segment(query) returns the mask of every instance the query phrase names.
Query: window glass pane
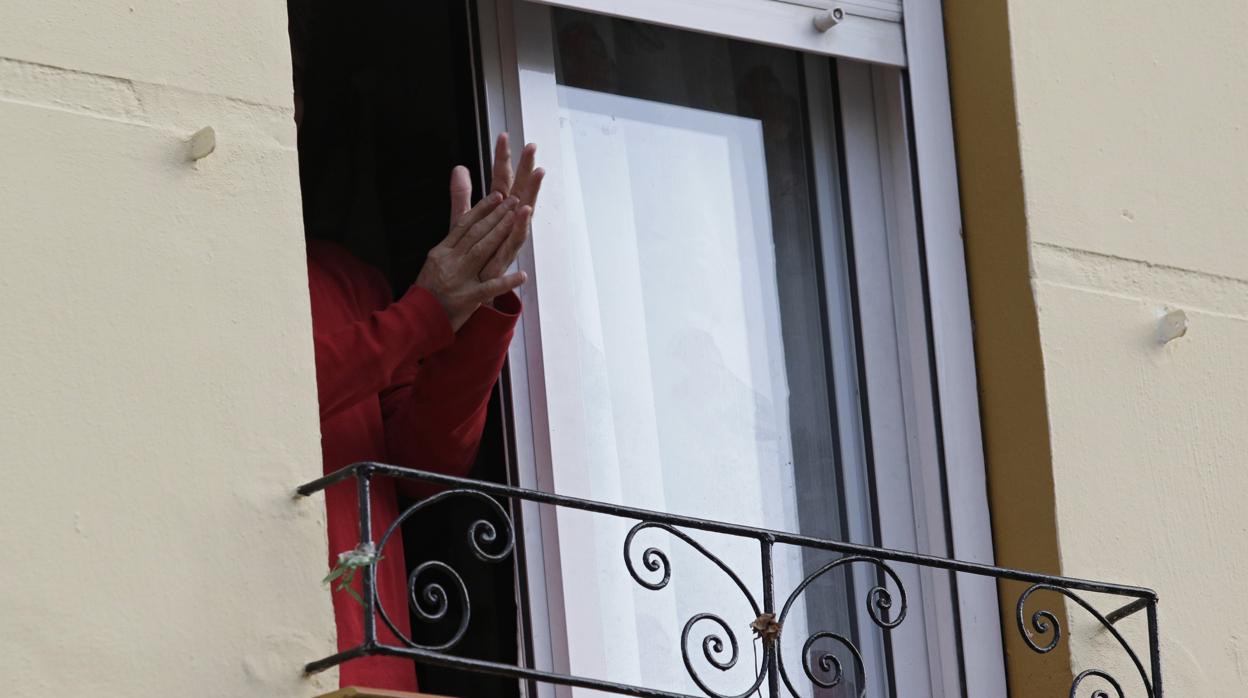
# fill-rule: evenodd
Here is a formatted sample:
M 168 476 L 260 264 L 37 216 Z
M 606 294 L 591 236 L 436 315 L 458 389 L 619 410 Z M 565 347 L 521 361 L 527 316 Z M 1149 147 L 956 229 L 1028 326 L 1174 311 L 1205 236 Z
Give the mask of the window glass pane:
M 850 332 L 850 327 L 829 327 L 822 308 L 823 288 L 820 242 L 809 174 L 813 158 L 836 158 L 835 152 L 812 152 L 806 120 L 806 90 L 831 90 L 831 84 L 806 85 L 801 53 L 564 10 L 553 11 L 565 199 L 565 236 L 574 265 L 575 303 L 578 357 L 585 421 L 590 491 L 573 494 L 678 513 L 845 540 L 842 481 L 829 374 L 829 332 Z M 564 564 L 588 563 L 583 586 L 601 599 L 619 599 L 619 614 L 604 610 L 604 623 L 569 623 L 571 659 L 615 679 L 698 693 L 681 666 L 680 630 L 695 613 L 713 612 L 728 620 L 742 645 L 737 667 L 718 673 L 702 661 L 701 639 L 716 628 L 699 627 L 685 648 L 715 691 L 742 692 L 762 648 L 751 644 L 743 603 L 726 578 L 683 544 L 654 532 L 634 549 L 634 560 L 652 543 L 671 555 L 674 582 L 660 593 L 633 586 L 617 565 L 620 531 L 608 524 L 586 522 L 586 530 L 561 539 Z M 809 627 L 854 636 L 849 582 L 837 573 L 811 587 L 786 624 L 784 649 L 795 685 L 809 690 L 798 656 Z M 695 535 L 743 577 L 761 601 L 758 547 L 751 544 Z M 781 602 L 807 572 L 829 559 L 778 549 L 775 580 Z M 824 695 L 858 695 L 854 676 Z

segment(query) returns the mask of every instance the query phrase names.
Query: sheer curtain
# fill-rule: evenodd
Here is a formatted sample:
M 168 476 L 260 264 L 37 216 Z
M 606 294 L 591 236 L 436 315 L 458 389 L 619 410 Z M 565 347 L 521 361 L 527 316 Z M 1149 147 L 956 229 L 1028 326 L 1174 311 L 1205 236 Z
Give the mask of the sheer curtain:
M 569 268 L 535 271 L 570 294 L 576 320 L 562 336 L 542 336 L 576 352 L 560 351 L 570 365 L 546 366 L 547 380 L 569 380 L 577 390 L 551 390 L 560 414 L 578 415 L 566 442 L 576 445 L 555 461 L 554 484 L 561 492 L 662 511 L 837 538 L 842 529 L 839 459 L 831 404 L 819 245 L 811 195 L 802 57 L 795 52 L 557 9 L 554 18 L 561 148 L 562 209 L 560 239 Z M 565 511 L 559 518 L 559 543 L 572 672 L 699 695 L 682 662 L 682 649 L 698 674 L 717 692 L 736 695 L 751 686 L 762 651 L 748 625 L 755 618 L 746 599 L 727 576 L 685 543 L 655 529 L 639 533 L 630 554 L 639 576 L 656 583 L 663 575 L 641 565 L 643 552 L 653 545 L 670 556 L 671 583 L 659 591 L 648 590 L 628 576 L 620 553 L 629 522 Z M 845 578 L 829 574 L 796 603 L 785 625 L 784 654 L 798 675 L 807 626 L 854 635 Z M 761 605 L 762 595 L 758 542 L 692 532 L 693 536 L 737 572 Z M 778 605 L 822 559 L 778 547 L 774 570 Z M 710 634 L 725 640 L 717 662 L 731 659 L 730 632 L 739 643 L 736 666 L 725 672 L 710 666 L 701 643 Z M 680 640 L 687 620 L 705 612 L 723 618 L 726 629 L 707 619 L 693 627 L 683 649 Z M 856 678 L 837 688 L 855 692 Z
M 655 509 L 786 530 L 798 530 L 786 371 L 761 122 L 755 119 L 562 86 L 559 90 L 565 174 L 569 186 L 566 243 L 575 248 L 580 367 L 590 455 L 589 497 Z M 713 611 L 729 621 L 748 652 L 750 609 L 728 580 L 682 543 L 656 532 L 645 536 L 633 550 L 635 561 L 647 545 L 658 543 L 671 557 L 674 581 L 665 591 L 648 591 L 622 575 L 618 556 L 625 526 L 599 520 L 600 534 L 586 536 L 584 556 L 601 559 L 583 591 L 622 602 L 614 623 L 576 630 L 602 635 L 586 643 L 572 642 L 573 663 L 579 648 L 589 650 L 606 677 L 632 676 L 650 686 L 684 685 L 678 643 L 684 622 L 698 613 Z M 760 595 L 758 546 L 711 536 L 699 536 Z M 792 588 L 801 574 L 799 561 L 778 562 L 779 588 Z M 730 683 L 748 685 L 748 654 Z M 693 634 L 693 646 L 715 629 L 709 620 Z M 564 540 L 564 554 L 583 555 Z

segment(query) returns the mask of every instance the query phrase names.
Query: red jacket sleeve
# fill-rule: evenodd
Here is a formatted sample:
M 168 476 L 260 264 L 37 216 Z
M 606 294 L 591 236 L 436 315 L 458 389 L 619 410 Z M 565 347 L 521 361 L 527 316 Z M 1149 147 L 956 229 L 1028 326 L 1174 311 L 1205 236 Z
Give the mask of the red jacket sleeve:
M 452 343 L 454 336 L 447 315 L 437 300 L 425 289 L 414 286 L 400 300 L 370 314 L 365 319 L 322 333 L 314 333 L 317 380 L 321 420 L 325 419 L 362 400 L 376 395 L 394 383 L 401 368 L 417 359 L 430 356 Z
M 382 409 L 385 425 L 388 454 L 396 464 L 457 475 L 465 475 L 473 464 L 481 437 L 491 391 L 499 376 L 521 307 L 514 293 L 497 298 L 494 307 L 481 307 L 461 328 L 452 345 L 425 360 L 411 370 L 401 383 L 382 393 Z M 428 488 L 411 485 L 407 492 L 415 497 L 427 494 Z

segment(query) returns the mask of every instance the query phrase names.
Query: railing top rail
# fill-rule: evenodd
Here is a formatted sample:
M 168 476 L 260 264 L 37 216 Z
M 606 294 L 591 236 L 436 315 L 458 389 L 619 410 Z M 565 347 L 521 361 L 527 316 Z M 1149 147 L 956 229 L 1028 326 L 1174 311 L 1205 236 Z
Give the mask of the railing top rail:
M 1071 589 L 1151 600 L 1157 600 L 1156 591 L 1147 588 L 1039 573 L 904 551 L 819 538 L 797 534 L 607 503 L 581 498 L 374 462 L 359 462 L 298 487 L 296 491 L 299 496 L 308 496 L 350 478 L 377 475 L 428 482 L 456 489 L 468 489 L 492 495 L 603 514 L 621 518 L 659 523 L 739 537 L 912 564 L 964 573 L 1037 584 L 1051 584 Z

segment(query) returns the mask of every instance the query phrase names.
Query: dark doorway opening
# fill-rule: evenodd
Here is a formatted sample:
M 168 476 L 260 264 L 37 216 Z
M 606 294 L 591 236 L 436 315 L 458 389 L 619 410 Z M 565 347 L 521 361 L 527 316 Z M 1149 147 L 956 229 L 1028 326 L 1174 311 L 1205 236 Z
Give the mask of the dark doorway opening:
M 376 0 L 359 4 L 334 0 L 288 0 L 300 115 L 298 144 L 305 228 L 309 237 L 334 240 L 385 274 L 398 298 L 411 286 L 429 250 L 447 233 L 449 213 L 448 178 L 453 165 L 468 166 L 480 198 L 488 168 L 488 132 L 481 118 L 474 2 L 470 0 Z M 411 517 L 403 529 L 409 570 L 427 560 L 440 560 L 459 572 L 471 594 L 472 622 L 456 654 L 517 665 L 519 629 L 513 566 L 482 564 L 465 544 L 465 533 L 481 513 L 452 503 Z M 417 667 L 421 691 L 467 698 L 519 696 L 516 681 L 431 667 Z M 507 446 L 500 391 L 495 389 L 478 458 L 470 477 L 506 483 L 508 470 Z M 453 633 L 460 620 L 452 614 L 433 627 L 413 618 L 414 642 L 439 644 Z

